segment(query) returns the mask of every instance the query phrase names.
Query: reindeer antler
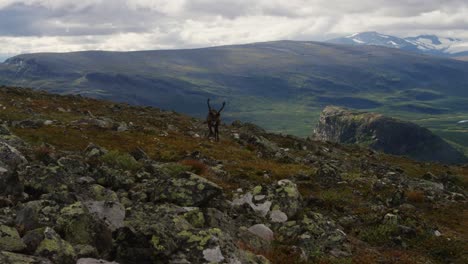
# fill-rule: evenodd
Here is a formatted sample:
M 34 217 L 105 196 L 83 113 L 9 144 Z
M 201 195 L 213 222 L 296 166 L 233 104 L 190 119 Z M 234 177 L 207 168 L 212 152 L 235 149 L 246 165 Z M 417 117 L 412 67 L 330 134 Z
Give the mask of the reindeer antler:
M 226 103 L 224 101 L 222 105 L 222 106 L 218 112 L 219 114 L 224 108 Z
M 211 112 L 210 100 L 208 97 L 207 102 L 208 108 Z

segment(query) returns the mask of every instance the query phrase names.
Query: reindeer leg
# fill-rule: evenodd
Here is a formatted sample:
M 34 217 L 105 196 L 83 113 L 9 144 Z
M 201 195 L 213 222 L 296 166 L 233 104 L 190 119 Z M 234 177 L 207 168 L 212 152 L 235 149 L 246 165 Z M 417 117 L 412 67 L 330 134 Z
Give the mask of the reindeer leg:
M 209 138 L 213 135 L 213 131 L 212 126 L 209 122 L 208 124 L 209 132 L 208 138 Z
M 215 127 L 215 135 L 216 141 L 219 141 L 219 128 L 217 127 L 219 127 L 218 123 Z

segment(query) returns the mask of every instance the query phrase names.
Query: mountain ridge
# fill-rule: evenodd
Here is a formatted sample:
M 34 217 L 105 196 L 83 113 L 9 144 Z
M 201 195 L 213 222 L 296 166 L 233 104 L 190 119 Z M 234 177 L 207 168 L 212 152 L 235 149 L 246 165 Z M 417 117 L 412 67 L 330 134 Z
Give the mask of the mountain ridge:
M 459 57 L 468 54 L 468 45 L 460 39 L 454 38 L 441 38 L 435 35 L 419 35 L 415 37 L 408 37 L 402 38 L 390 35 L 382 34 L 375 31 L 371 31 L 367 32 L 362 32 L 342 37 L 331 39 L 325 42 L 338 44 L 361 45 L 374 45 L 400 49 L 415 52 L 432 55 L 450 57 Z
M 137 105 L 147 105 L 170 109 L 200 117 L 204 116 L 206 109 L 199 103 L 209 97 L 215 102 L 228 101 L 227 120 L 242 119 L 258 123 L 270 130 L 308 136 L 323 106 L 330 104 L 395 113 L 410 121 L 425 122 L 430 115 L 443 123 L 456 119 L 467 111 L 467 90 L 463 87 L 468 81 L 468 63 L 383 47 L 367 46 L 349 46 L 317 42 L 280 41 L 271 42 L 195 49 L 127 52 L 110 52 L 100 51 L 65 53 L 50 53 L 19 55 L 9 59 L 7 63 L 0 64 L 0 84 L 27 86 L 63 94 L 80 94 L 92 97 L 131 103 Z M 458 143 L 466 142 L 460 136 L 459 127 L 453 127 L 457 131 L 443 134 Z M 421 94 L 439 94 L 430 100 L 420 100 Z M 442 129 L 438 123 L 422 124 L 432 129 Z

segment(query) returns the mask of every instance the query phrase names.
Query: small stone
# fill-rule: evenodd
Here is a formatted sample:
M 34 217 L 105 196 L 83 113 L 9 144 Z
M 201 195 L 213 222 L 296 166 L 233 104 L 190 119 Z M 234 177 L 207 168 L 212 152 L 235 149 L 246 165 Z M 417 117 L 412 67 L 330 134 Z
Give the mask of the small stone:
M 274 234 L 272 230 L 268 227 L 263 224 L 256 224 L 247 229 L 249 230 L 248 231 L 257 236 L 263 239 L 268 241 L 272 241 L 274 238 Z
M 113 261 L 111 262 L 104 260 L 100 259 L 86 258 L 81 258 L 75 263 L 78 264 L 120 264 L 118 263 Z
M 210 263 L 217 263 L 221 262 L 225 259 L 221 251 L 219 246 L 216 247 L 211 249 L 207 249 L 203 250 L 203 255 L 205 259 L 206 260 Z
M 337 248 L 333 249 L 330 252 L 333 256 L 338 258 L 343 257 L 348 257 L 352 255 L 348 252 L 343 251 L 339 249 L 335 249 Z
M 440 237 L 442 235 L 440 231 L 436 230 L 435 229 L 434 234 L 436 237 Z
M 92 184 L 96 182 L 94 178 L 87 176 L 83 177 L 81 177 L 77 179 L 77 183 L 82 184 Z
M 117 131 L 120 132 L 124 132 L 129 130 L 128 125 L 125 123 L 123 122 L 119 124 L 117 128 Z
M 112 232 L 117 229 L 124 226 L 125 212 L 125 208 L 119 202 L 114 202 L 108 203 L 104 201 L 89 201 L 84 203 L 88 210 L 92 214 L 106 223 Z
M 0 251 L 0 263 L 5 264 L 53 264 L 51 261 L 46 258 L 44 258 L 33 256 L 15 253 L 4 251 Z
M 283 212 L 279 210 L 273 210 L 270 214 L 270 218 L 272 222 L 278 223 L 282 223 L 287 221 L 288 219 L 287 215 Z
M 271 201 L 267 201 L 262 204 L 256 205 L 252 203 L 250 205 L 255 212 L 263 217 L 265 217 L 268 213 L 270 210 L 272 203 Z
M 255 201 L 260 201 L 264 200 L 266 196 L 264 195 L 255 195 L 254 198 Z
M 383 221 L 385 224 L 396 225 L 398 224 L 398 216 L 394 214 L 389 213 L 384 216 L 384 220 Z

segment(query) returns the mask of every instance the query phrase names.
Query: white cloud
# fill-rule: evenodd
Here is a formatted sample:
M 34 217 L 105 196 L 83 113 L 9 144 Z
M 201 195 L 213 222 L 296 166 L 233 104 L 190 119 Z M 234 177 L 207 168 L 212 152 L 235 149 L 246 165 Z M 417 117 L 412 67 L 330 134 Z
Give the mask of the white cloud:
M 403 36 L 419 34 L 434 34 L 468 39 L 468 1 L 464 0 L 355 0 L 184 0 L 0 0 L 0 54 L 14 54 L 28 52 L 68 51 L 94 49 L 117 50 L 128 50 L 196 47 L 286 39 L 311 40 L 321 40 L 351 33 L 372 30 Z

